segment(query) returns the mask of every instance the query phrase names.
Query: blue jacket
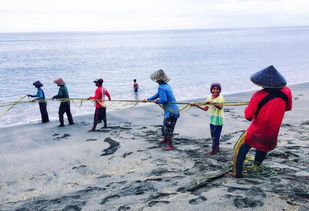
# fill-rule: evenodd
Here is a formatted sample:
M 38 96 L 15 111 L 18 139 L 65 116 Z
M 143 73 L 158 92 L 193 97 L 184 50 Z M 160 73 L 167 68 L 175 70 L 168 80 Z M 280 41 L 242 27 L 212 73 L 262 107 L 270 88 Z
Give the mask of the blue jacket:
M 45 95 L 43 90 L 41 88 L 37 88 L 37 94 L 35 95 L 31 95 L 31 97 L 36 97 L 36 100 L 40 100 L 45 99 Z M 42 101 L 41 103 L 43 103 Z M 46 103 L 45 101 L 44 103 Z
M 158 88 L 158 92 L 153 96 L 147 99 L 148 100 L 154 100 L 159 98 L 158 103 L 158 104 L 162 104 L 165 112 L 164 113 L 164 117 L 167 118 L 171 116 L 172 115 L 176 118 L 178 118 L 180 116 L 178 111 L 179 109 L 180 108 L 176 105 L 178 104 L 174 104 L 176 101 L 175 97 L 171 88 L 167 83 L 163 83 L 165 84 L 160 84 Z M 173 112 L 174 111 L 176 112 Z

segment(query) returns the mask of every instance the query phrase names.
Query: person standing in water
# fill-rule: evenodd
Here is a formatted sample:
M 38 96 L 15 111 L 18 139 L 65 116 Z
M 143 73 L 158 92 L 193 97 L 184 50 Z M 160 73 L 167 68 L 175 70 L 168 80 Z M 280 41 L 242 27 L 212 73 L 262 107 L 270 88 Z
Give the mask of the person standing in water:
M 139 89 L 139 86 L 136 79 L 134 79 L 133 82 L 133 90 L 135 94 L 137 94 Z

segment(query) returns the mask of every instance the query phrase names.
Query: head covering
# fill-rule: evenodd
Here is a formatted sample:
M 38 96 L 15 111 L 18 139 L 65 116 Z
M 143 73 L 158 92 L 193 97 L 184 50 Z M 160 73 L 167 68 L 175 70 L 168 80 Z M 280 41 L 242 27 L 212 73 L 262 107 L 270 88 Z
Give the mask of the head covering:
M 167 82 L 170 80 L 170 79 L 162 69 L 160 69 L 151 74 L 150 79 L 156 82 L 160 81 Z
M 99 78 L 94 81 L 92 82 L 96 83 L 99 83 L 101 86 L 103 83 L 103 79 L 101 78 Z
M 270 66 L 265 68 L 253 74 L 250 78 L 253 83 L 264 88 L 280 88 L 284 87 L 287 83 L 284 77 L 277 71 L 273 65 Z
M 40 82 L 40 81 L 36 81 L 32 84 L 36 87 L 40 87 L 44 85 Z
M 221 92 L 221 84 L 219 82 L 216 82 L 212 83 L 210 87 L 210 90 L 211 92 L 214 87 L 218 87 L 218 88 Z
M 65 83 L 62 78 L 59 78 L 53 81 L 53 82 L 59 86 L 64 85 L 65 85 Z

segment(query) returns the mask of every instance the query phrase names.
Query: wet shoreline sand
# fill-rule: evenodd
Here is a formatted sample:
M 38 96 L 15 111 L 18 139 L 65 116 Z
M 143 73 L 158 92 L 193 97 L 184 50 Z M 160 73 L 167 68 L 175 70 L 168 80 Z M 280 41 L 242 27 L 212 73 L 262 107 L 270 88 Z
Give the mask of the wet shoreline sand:
M 156 144 L 161 138 L 160 128 L 163 118 L 161 108 L 156 105 L 135 107 L 118 111 L 108 112 L 109 127 L 92 133 L 86 131 L 92 127 L 92 115 L 75 117 L 75 125 L 58 128 L 58 121 L 47 124 L 30 124 L 0 129 L 0 163 L 1 167 L 0 178 L 0 210 L 194 210 L 220 210 L 224 209 L 235 210 L 242 208 L 246 210 L 309 210 L 309 160 L 309 108 L 309 83 L 290 86 L 293 92 L 293 110 L 286 113 L 279 135 L 278 147 L 269 154 L 263 165 L 282 170 L 272 177 L 234 179 L 223 176 L 192 192 L 185 190 L 192 181 L 220 171 L 232 161 L 232 147 L 240 135 L 248 126 L 250 122 L 244 119 L 243 112 L 245 106 L 233 107 L 225 107 L 225 119 L 221 139 L 221 150 L 219 154 L 209 157 L 207 153 L 211 147 L 208 113 L 195 108 L 182 113 L 175 129 L 175 142 L 176 150 L 168 152 L 161 151 L 163 147 Z M 225 95 L 226 101 L 248 101 L 252 92 Z

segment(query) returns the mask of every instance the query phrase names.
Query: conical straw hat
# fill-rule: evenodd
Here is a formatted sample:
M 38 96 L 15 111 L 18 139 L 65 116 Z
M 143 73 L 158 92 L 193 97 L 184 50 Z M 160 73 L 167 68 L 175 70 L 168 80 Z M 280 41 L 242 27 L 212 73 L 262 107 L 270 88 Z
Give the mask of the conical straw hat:
M 62 78 L 59 78 L 53 81 L 53 82 L 58 85 L 60 86 L 61 85 L 65 85 L 65 83 Z
M 264 69 L 253 74 L 250 78 L 253 83 L 264 88 L 280 88 L 284 87 L 287 83 L 284 77 L 276 70 L 274 66 L 270 65 L 272 66 L 267 67 Z
M 159 69 L 161 70 L 158 70 L 151 74 L 150 78 L 152 79 L 150 80 L 156 81 L 154 82 L 161 81 L 168 82 L 170 79 L 163 70 Z

